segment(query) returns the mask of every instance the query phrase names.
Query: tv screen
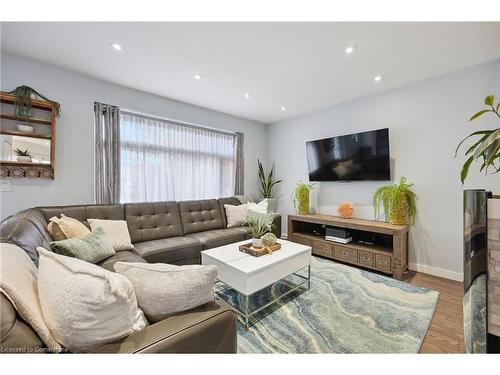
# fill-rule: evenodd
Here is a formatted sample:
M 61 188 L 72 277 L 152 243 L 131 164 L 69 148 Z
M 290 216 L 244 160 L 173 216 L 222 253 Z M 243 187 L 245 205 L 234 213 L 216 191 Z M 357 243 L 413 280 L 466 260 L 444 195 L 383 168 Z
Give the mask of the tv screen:
M 306 146 L 309 175 L 309 181 L 344 181 L 367 180 L 390 180 L 389 129 L 382 129 L 306 142 Z

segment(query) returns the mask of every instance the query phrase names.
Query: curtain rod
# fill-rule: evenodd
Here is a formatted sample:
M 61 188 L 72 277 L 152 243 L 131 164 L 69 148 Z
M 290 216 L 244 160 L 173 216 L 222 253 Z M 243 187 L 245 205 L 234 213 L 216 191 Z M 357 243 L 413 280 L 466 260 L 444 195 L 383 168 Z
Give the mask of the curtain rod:
M 193 128 L 208 131 L 222 134 L 235 136 L 236 132 L 227 131 L 213 128 L 184 122 L 174 120 L 157 116 L 150 115 L 130 110 L 126 109 L 120 109 L 120 112 L 129 115 L 140 117 L 151 120 L 167 122 L 174 125 Z

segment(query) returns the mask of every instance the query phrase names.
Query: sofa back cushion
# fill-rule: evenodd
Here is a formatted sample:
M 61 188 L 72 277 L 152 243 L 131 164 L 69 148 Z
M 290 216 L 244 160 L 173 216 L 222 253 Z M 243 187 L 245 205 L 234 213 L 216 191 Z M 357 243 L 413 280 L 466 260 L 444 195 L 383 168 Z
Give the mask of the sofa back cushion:
M 125 204 L 125 219 L 127 223 L 132 243 L 147 241 L 178 236 L 182 236 L 181 219 L 180 221 L 179 207 L 177 202 L 156 202 L 152 203 L 135 203 Z
M 63 206 L 41 207 L 36 208 L 41 211 L 46 221 L 55 216 L 59 216 L 62 214 L 80 221 L 90 228 L 90 226 L 86 219 L 91 218 L 109 220 L 124 220 L 124 208 L 122 204 L 111 204 L 107 205 L 85 205 Z
M 228 223 L 227 221 L 227 217 L 224 205 L 228 205 L 237 206 L 241 205 L 241 203 L 239 199 L 233 196 L 234 197 L 230 197 L 220 198 L 218 200 L 219 207 L 222 215 L 223 223 L 224 228 L 226 228 Z
M 211 199 L 209 200 L 200 200 L 179 202 L 179 207 L 182 226 L 184 235 L 185 234 L 200 232 L 215 229 L 220 229 L 224 228 L 224 223 L 221 211 L 218 203 L 216 199 Z
M 28 209 L 19 212 L 5 219 L 0 225 L 0 242 L 15 244 L 24 250 L 30 257 L 33 262 L 38 266 L 38 254 L 36 250 L 37 247 L 49 247 L 49 243 L 52 239 L 47 230 L 48 223 L 41 211 L 37 209 Z

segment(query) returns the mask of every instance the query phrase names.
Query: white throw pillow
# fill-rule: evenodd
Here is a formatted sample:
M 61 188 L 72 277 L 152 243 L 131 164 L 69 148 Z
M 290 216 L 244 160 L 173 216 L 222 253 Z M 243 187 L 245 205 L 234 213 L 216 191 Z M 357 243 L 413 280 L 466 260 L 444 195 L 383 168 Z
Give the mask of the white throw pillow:
M 159 263 L 154 264 L 121 262 L 117 262 L 114 266 L 115 271 L 129 279 L 134 288 L 138 303 L 150 322 L 156 322 L 164 319 L 176 313 L 194 308 L 214 300 L 213 286 L 217 275 L 217 268 L 213 266 L 191 265 L 181 266 Z
M 242 204 L 237 206 L 225 204 L 224 206 L 226 214 L 227 222 L 227 228 L 231 228 L 235 227 L 242 226 L 245 221 L 247 213 L 247 204 Z
M 106 270 L 93 264 L 74 258 L 56 254 L 38 246 L 39 259 L 38 278 L 38 290 L 40 303 L 44 318 L 51 333 L 58 342 L 73 352 L 88 352 L 98 348 L 103 345 L 142 329 L 146 326 L 147 322 L 142 311 L 138 308 L 135 294 L 132 286 L 126 277 Z
M 268 213 L 268 199 L 266 198 L 261 201 L 262 202 L 256 203 L 247 203 L 247 207 L 248 211 L 252 211 L 258 213 L 264 213 L 262 214 Z
M 105 234 L 110 238 L 114 251 L 128 250 L 132 250 L 134 247 L 131 242 L 131 240 L 126 221 L 122 220 L 113 220 L 91 219 L 86 219 L 89 223 L 92 230 L 93 231 L 100 226 L 103 228 Z

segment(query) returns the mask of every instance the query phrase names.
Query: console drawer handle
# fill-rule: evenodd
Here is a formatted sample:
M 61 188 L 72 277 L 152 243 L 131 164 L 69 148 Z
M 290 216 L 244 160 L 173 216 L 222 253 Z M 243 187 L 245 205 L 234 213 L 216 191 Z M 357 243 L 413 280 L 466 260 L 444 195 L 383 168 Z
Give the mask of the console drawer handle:
M 350 254 L 346 251 L 342 251 L 342 255 L 347 256 Z
M 366 261 L 369 261 L 370 259 L 370 257 L 366 256 L 362 256 L 362 259 Z
M 389 263 L 387 261 L 383 260 L 379 260 L 379 264 L 387 265 Z

